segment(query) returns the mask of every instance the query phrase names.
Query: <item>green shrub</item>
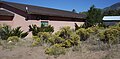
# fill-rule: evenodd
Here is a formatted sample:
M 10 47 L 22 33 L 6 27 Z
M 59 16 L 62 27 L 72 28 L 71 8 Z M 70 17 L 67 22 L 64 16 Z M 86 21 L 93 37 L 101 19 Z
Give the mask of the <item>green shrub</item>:
M 108 43 L 113 44 L 118 42 L 119 32 L 117 29 L 109 29 L 105 31 L 104 36 L 105 34 L 105 39 L 107 39 Z
M 86 23 L 83 23 L 85 24 L 78 26 L 75 22 L 75 30 L 77 30 L 81 28 L 88 28 L 86 25 Z
M 82 27 L 79 27 L 75 22 L 75 30 L 77 30 L 81 28 Z
M 33 43 L 33 45 L 38 45 L 38 42 L 42 45 L 44 44 L 49 44 L 49 46 L 54 45 L 54 44 L 60 44 L 63 43 L 66 40 L 56 35 L 52 35 L 51 33 L 48 33 L 48 32 L 39 32 L 37 36 L 33 36 L 33 38 L 36 41 Z M 39 42 L 40 39 L 40 42 Z M 37 40 L 38 40 L 38 41 Z
M 33 36 L 33 40 L 38 41 L 36 42 L 40 42 L 41 41 L 39 37 L 37 36 Z
M 79 36 L 81 41 L 83 41 L 87 40 L 87 39 L 90 35 L 90 34 L 85 28 L 81 28 L 76 31 L 76 32 Z
M 41 32 L 54 32 L 54 27 L 50 25 L 46 27 L 41 27 L 40 30 L 41 28 Z
M 32 33 L 35 37 L 38 33 L 39 31 L 40 33 L 39 29 L 40 28 L 35 25 L 29 25 L 29 31 L 32 31 Z
M 120 31 L 120 27 L 118 26 L 111 26 L 108 28 L 113 29 L 118 29 L 116 30 Z
M 0 47 L 2 45 L 1 40 L 0 38 Z
M 94 35 L 98 33 L 99 33 L 100 30 L 104 30 L 105 28 L 104 27 L 95 26 L 88 28 L 92 30 Z
M 23 38 L 27 36 L 28 34 L 28 32 L 23 32 L 21 29 L 20 31 L 21 27 L 15 27 L 17 28 L 13 28 L 11 31 L 11 35 L 13 36 L 17 36 L 21 38 Z
M 71 42 L 72 46 L 79 45 L 80 43 L 80 39 L 79 35 L 76 34 L 76 33 L 72 33 L 74 34 L 71 34 Z
M 106 41 L 105 38 L 105 34 L 104 36 L 105 31 L 102 31 L 98 33 L 98 38 L 102 41 Z
M 52 35 L 48 40 L 48 42 L 52 44 L 52 45 L 55 44 L 60 44 L 64 42 L 65 40 L 62 38 L 56 35 Z
M 52 45 L 55 44 L 60 44 L 64 47 L 68 48 L 72 46 L 80 44 L 80 40 L 78 39 L 80 39 L 78 35 L 74 33 L 72 33 L 69 38 L 69 39 L 62 38 L 56 35 L 52 35 L 48 40 Z
M 78 35 L 74 33 L 72 33 L 69 38 L 69 39 L 62 38 L 56 35 L 52 35 L 48 40 L 48 42 L 52 44 L 52 45 L 55 44 L 61 44 L 62 46 L 63 47 L 68 48 L 72 46 L 74 46 L 80 44 L 80 39 Z
M 54 32 L 54 27 L 50 25 L 46 27 L 39 27 L 35 25 L 29 25 L 29 31 L 32 31 L 32 33 L 35 37 L 39 32 Z
M 62 38 L 67 39 L 69 39 L 71 34 L 74 32 L 69 28 L 71 27 L 67 26 L 65 27 L 63 27 L 59 30 L 61 31 L 56 32 L 59 33 L 57 35 Z
M 72 47 L 72 40 L 68 39 L 67 41 L 66 39 L 64 43 L 62 43 L 62 47 L 63 47 L 67 48 Z
M 113 26 L 109 28 L 118 30 L 119 36 L 119 40 L 120 38 L 120 25 L 119 27 L 120 23 L 118 23 L 117 26 Z
M 75 45 L 78 45 L 80 42 L 80 38 L 76 33 L 75 34 L 73 30 L 71 30 L 69 26 L 68 26 L 61 28 L 61 30 L 55 33 L 56 37 L 58 36 L 57 41 L 58 41 L 60 41 L 55 43 L 60 44 L 64 47 L 67 48 L 71 47 Z M 59 37 L 59 40 L 58 39 Z
M 59 44 L 55 44 L 49 48 L 48 47 L 45 51 L 46 54 L 50 55 L 54 55 L 54 56 L 56 59 L 59 55 L 67 53 L 66 52 L 66 51 L 64 47 L 60 47 L 62 46 Z
M 48 32 L 39 32 L 37 36 L 40 38 L 42 46 L 43 45 L 47 45 L 47 46 L 51 44 L 48 39 L 52 36 L 52 34 Z
M 120 22 L 115 25 L 115 26 L 120 27 Z
M 25 38 L 28 34 L 28 32 L 25 32 L 20 34 L 20 38 Z
M 33 39 L 32 47 L 33 46 L 41 45 L 41 39 L 37 36 L 34 36 L 32 37 Z
M 6 25 L 5 25 L 3 26 L 2 27 L 0 32 L 0 36 L 2 40 L 7 40 L 9 36 L 10 37 L 12 34 L 11 35 L 11 30 L 10 26 Z
M 81 40 L 81 41 L 85 41 L 86 40 L 92 36 L 98 34 L 100 31 L 106 29 L 104 27 L 94 26 L 95 27 L 91 27 L 84 29 L 86 28 L 81 28 L 76 31 L 76 32 L 79 36 Z
M 119 32 L 120 34 L 119 30 L 113 28 L 109 28 L 103 31 L 99 32 L 98 36 L 102 42 L 103 41 L 105 43 L 112 44 L 119 43 L 119 36 L 120 36 Z
M 19 37 L 15 36 L 12 36 L 8 38 L 7 41 L 18 42 L 19 42 Z
M 94 30 L 92 28 L 88 28 L 85 30 L 89 33 L 94 33 Z
M 41 38 L 42 41 L 47 42 L 48 38 L 52 35 L 50 33 L 46 32 L 39 32 L 37 36 L 40 38 Z
M 2 40 L 7 40 L 9 37 L 14 36 L 19 36 L 17 37 L 23 38 L 27 36 L 28 34 L 28 32 L 24 32 L 21 30 L 19 29 L 22 27 L 18 27 L 11 29 L 11 27 L 7 25 L 4 25 L 0 30 L 0 36 Z

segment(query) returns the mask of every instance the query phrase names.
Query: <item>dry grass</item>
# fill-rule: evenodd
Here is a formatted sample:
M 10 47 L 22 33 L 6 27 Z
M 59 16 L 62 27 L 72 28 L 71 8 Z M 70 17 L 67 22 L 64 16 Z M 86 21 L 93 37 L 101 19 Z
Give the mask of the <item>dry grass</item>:
M 89 41 L 81 42 L 81 45 L 77 47 L 73 47 L 68 49 L 66 54 L 65 55 L 61 55 L 57 58 L 56 59 L 119 59 L 120 57 L 120 47 L 119 43 L 118 45 L 112 45 L 110 49 L 109 47 L 108 49 L 107 44 L 99 44 L 98 45 L 97 40 L 95 44 L 91 43 L 93 44 L 89 43 L 94 41 L 87 40 Z M 31 47 L 32 40 L 28 39 L 30 40 L 23 40 L 18 43 L 14 45 L 9 45 L 4 41 L 3 41 L 1 46 L 0 44 L 0 59 L 55 59 L 53 56 L 49 56 L 44 53 L 45 49 L 44 47 L 40 46 L 35 47 Z M 73 50 L 74 48 L 74 52 Z

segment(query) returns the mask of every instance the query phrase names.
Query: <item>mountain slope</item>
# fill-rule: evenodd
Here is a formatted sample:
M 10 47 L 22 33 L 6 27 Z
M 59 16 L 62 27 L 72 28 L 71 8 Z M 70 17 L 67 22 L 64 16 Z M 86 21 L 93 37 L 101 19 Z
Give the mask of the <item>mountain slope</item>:
M 104 10 L 109 10 L 107 9 L 113 10 L 117 9 L 116 10 L 120 9 L 120 2 L 119 2 L 117 3 L 116 3 L 108 7 L 104 8 Z

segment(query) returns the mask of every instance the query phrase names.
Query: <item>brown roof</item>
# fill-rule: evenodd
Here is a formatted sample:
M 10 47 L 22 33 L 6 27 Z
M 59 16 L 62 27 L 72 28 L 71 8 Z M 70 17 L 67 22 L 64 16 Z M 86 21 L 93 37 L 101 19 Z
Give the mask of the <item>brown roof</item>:
M 5 16 L 13 16 L 15 15 L 9 12 L 4 10 L 0 10 L 0 15 Z
M 26 12 L 26 8 L 28 8 L 28 13 L 31 14 L 43 15 L 54 16 L 64 17 L 75 18 L 86 18 L 86 16 L 82 14 L 75 13 L 68 11 L 55 9 L 49 8 L 38 6 L 29 5 L 25 4 L 15 3 L 11 2 L 1 1 L 2 3 L 10 6 L 18 9 Z

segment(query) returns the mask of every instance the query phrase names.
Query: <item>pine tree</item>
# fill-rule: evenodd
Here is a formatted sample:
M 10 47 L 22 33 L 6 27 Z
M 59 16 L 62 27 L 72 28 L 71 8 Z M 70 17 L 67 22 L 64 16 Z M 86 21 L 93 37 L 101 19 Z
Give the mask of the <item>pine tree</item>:
M 88 27 L 93 26 L 101 23 L 102 21 L 102 16 L 101 9 L 95 8 L 94 4 L 93 6 L 90 7 L 90 11 L 89 9 L 87 14 L 87 18 L 86 22 L 87 20 L 86 25 Z
M 74 9 L 71 11 L 74 13 L 76 13 L 76 10 Z

